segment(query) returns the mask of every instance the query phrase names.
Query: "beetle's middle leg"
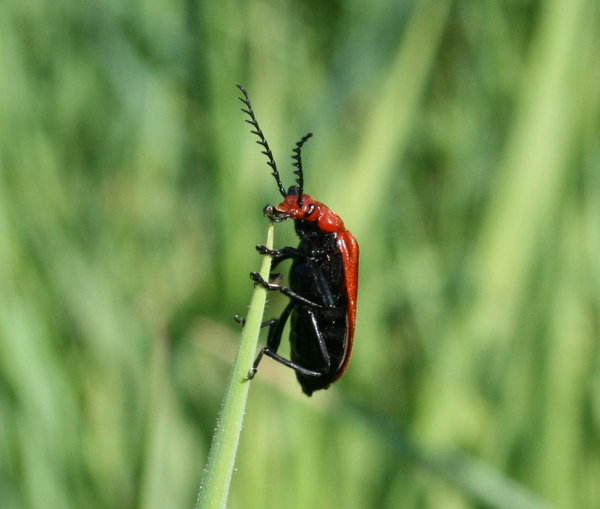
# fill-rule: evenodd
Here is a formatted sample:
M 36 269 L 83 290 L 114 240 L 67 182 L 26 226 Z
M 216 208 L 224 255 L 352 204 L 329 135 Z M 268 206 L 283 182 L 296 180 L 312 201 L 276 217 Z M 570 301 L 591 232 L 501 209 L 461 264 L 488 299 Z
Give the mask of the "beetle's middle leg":
M 234 316 L 234 320 L 238 323 L 243 327 L 244 327 L 246 323 L 246 319 L 237 314 Z M 261 324 L 261 328 L 262 328 L 273 325 L 279 320 L 277 319 L 273 319 L 266 321 Z
M 287 287 L 277 284 L 270 283 L 266 282 L 258 272 L 251 272 L 250 278 L 258 284 L 262 285 L 266 289 L 270 291 L 277 291 L 287 296 L 294 301 L 310 306 L 314 308 L 323 308 L 323 306 L 319 304 L 313 302 L 301 296 L 292 290 Z

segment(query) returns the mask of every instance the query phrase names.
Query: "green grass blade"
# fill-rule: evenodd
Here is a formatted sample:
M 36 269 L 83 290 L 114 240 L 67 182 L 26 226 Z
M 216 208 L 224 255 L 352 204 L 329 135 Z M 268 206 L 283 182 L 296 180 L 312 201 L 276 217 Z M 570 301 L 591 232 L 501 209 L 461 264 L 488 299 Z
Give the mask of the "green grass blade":
M 260 286 L 255 288 L 237 356 L 234 365 L 209 455 L 208 462 L 200 489 L 196 509 L 224 507 L 225 509 L 243 421 L 249 386 L 246 377 L 254 359 L 263 315 L 266 301 L 266 290 Z M 270 256 L 265 256 L 261 268 L 261 276 L 267 281 L 270 273 L 271 260 Z M 266 246 L 271 250 L 273 246 L 273 223 L 269 224 Z

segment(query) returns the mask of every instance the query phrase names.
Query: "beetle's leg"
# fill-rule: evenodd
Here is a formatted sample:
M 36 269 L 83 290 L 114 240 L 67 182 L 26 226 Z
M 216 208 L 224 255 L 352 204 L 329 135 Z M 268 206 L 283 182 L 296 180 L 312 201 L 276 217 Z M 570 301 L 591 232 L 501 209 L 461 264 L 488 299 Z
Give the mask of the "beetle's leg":
M 276 250 L 272 250 L 268 249 L 265 245 L 257 245 L 256 249 L 260 254 L 274 256 L 272 257 L 286 256 L 286 258 L 303 259 L 308 255 L 306 253 L 296 248 L 292 247 L 285 247 L 281 249 Z
M 331 367 L 331 363 L 330 356 L 327 350 L 326 346 L 325 341 L 320 328 L 313 311 L 309 309 L 305 311 L 309 314 L 316 335 L 318 340 L 319 348 L 323 357 L 324 363 L 324 373 L 330 372 Z
M 283 274 L 279 273 L 271 273 L 270 276 L 272 278 L 269 283 L 272 284 L 278 284 L 281 280 L 283 278 Z
M 271 270 L 273 270 L 282 262 L 290 258 L 284 255 L 281 256 L 277 256 L 272 258 L 271 265 Z
M 269 255 L 275 257 L 285 257 L 285 259 L 291 258 L 293 259 L 302 260 L 308 257 L 317 257 L 325 255 L 329 252 L 328 251 L 319 249 L 314 249 L 309 253 L 307 253 L 298 248 L 296 248 L 289 246 L 276 250 L 272 250 L 268 249 L 265 245 L 257 245 L 256 249 L 260 254 Z
M 269 329 L 267 340 L 267 346 L 271 351 L 277 352 L 280 345 L 283 332 L 286 324 L 293 309 L 297 305 L 294 301 L 290 301 L 278 319 L 273 323 Z
M 261 359 L 265 349 L 276 353 L 280 345 L 283 332 L 288 319 L 292 311 L 296 304 L 293 300 L 286 307 L 279 318 L 265 323 L 262 325 L 270 325 L 267 341 L 267 346 L 260 351 L 253 365 L 253 367 L 248 374 L 248 379 L 253 379 L 256 369 Z
M 258 272 L 251 272 L 250 278 L 265 288 L 270 291 L 277 291 L 287 296 L 293 300 L 315 308 L 323 308 L 323 306 L 319 304 L 313 302 L 299 295 L 290 289 L 284 286 L 277 284 L 273 284 L 266 282 Z
M 259 353 L 253 367 L 248 374 L 247 379 L 250 380 L 255 376 L 258 364 L 259 364 L 263 356 L 266 355 L 276 361 L 294 370 L 299 373 L 308 376 L 318 377 L 323 376 L 324 373 L 307 369 L 300 366 L 288 360 L 283 358 L 276 353 L 272 351 L 269 347 L 264 347 Z
M 262 350 L 268 350 L 272 353 L 277 352 L 281 339 L 285 324 L 295 303 L 292 301 L 284 311 L 279 319 L 274 319 L 264 322 L 261 327 L 276 325 L 275 327 L 271 327 L 269 331 L 269 335 L 266 348 Z M 330 357 L 328 352 L 319 326 L 313 311 L 307 310 L 311 320 L 318 342 L 319 346 L 325 365 L 325 372 L 329 371 L 331 364 Z M 254 364 L 252 378 L 263 354 L 268 352 L 261 351 Z M 243 326 L 245 325 L 245 319 L 239 317 L 239 315 L 235 315 L 235 320 Z M 290 367 L 294 367 L 287 360 L 284 364 Z M 299 372 L 305 372 L 310 370 L 303 369 Z M 278 358 L 279 361 L 286 360 Z
M 279 262 L 289 258 L 305 260 L 308 271 L 316 284 L 323 299 L 323 305 L 317 304 L 307 300 L 286 287 L 277 284 L 282 277 L 282 274 L 270 274 L 275 277 L 267 285 L 259 274 L 255 272 L 251 273 L 250 277 L 256 282 L 260 283 L 267 289 L 273 291 L 278 291 L 291 298 L 315 307 L 335 308 L 335 299 L 330 287 L 329 283 L 322 272 L 314 262 L 314 258 L 299 250 L 290 247 L 275 251 L 268 250 L 265 246 L 263 254 L 268 254 L 275 253 L 276 257 L 273 260 L 271 268 L 274 268 Z M 286 253 L 278 255 L 285 250 L 289 250 Z M 257 249 L 262 252 L 259 248 L 264 246 L 258 245 Z M 293 252 L 294 255 L 285 254 Z
M 283 332 L 287 321 L 293 309 L 298 304 L 292 300 L 286 307 L 279 318 L 270 328 L 266 347 L 262 348 L 258 354 L 252 368 L 247 375 L 248 380 L 252 379 L 256 374 L 258 366 L 265 355 L 284 365 L 293 369 L 296 371 L 308 376 L 322 376 L 322 373 L 304 368 L 278 355 L 277 351 L 280 345 Z
M 259 253 L 264 255 L 268 255 L 273 257 L 271 266 L 271 270 L 278 266 L 282 262 L 288 259 L 298 260 L 302 260 L 306 259 L 309 255 L 302 251 L 296 248 L 292 247 L 285 247 L 281 249 L 277 250 L 269 250 L 266 246 L 262 245 L 257 245 L 256 248 Z
M 233 319 L 238 323 L 243 327 L 244 327 L 246 323 L 246 319 L 236 314 Z M 273 325 L 279 320 L 276 319 L 272 319 L 261 324 L 261 328 L 262 328 Z
M 307 268 L 310 275 L 313 279 L 318 289 L 323 301 L 323 307 L 331 309 L 335 308 L 336 301 L 328 281 L 323 274 L 319 267 L 313 263 L 311 259 L 307 259 Z

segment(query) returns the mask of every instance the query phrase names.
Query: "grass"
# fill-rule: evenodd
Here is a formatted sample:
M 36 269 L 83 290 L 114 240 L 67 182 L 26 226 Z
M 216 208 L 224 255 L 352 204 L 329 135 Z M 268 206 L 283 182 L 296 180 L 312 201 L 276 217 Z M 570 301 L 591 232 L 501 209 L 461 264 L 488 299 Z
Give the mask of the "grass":
M 226 507 L 237 450 L 239 443 L 250 383 L 247 378 L 254 361 L 266 300 L 267 290 L 259 286 L 255 289 L 248 313 L 248 317 L 245 321 L 240 347 L 234 363 L 227 391 L 219 417 L 198 498 L 197 509 L 212 507 Z M 265 281 L 269 280 L 271 261 L 270 256 L 264 256 L 260 273 Z M 266 245 L 268 249 L 273 249 L 273 223 L 270 223 Z
M 239 329 L 231 317 L 245 312 L 253 287 L 247 276 L 262 260 L 253 248 L 264 236 L 263 206 L 278 199 L 275 184 L 239 109 L 235 83 L 244 83 L 287 186 L 292 182 L 290 151 L 304 133 L 315 133 L 303 151 L 307 192 L 337 211 L 362 245 L 357 338 L 349 370 L 330 390 L 304 398 L 290 370 L 265 360 L 250 393 L 227 507 L 461 508 L 492 507 L 600 507 L 600 426 L 598 348 L 600 230 L 598 9 L 592 0 L 416 1 L 334 2 L 164 2 L 5 2 L 0 17 L 0 450 L 0 508 L 181 508 L 194 505 L 218 414 L 239 343 Z M 291 225 L 278 225 L 276 248 L 297 242 Z M 265 318 L 277 316 L 285 299 L 270 297 Z

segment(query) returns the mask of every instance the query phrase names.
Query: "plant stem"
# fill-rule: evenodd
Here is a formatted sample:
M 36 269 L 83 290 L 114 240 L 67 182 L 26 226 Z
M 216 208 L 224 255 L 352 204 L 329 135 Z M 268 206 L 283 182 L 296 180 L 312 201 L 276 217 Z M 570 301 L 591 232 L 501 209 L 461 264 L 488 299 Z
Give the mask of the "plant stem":
M 215 508 L 225 508 L 230 486 L 249 388 L 249 382 L 246 377 L 253 363 L 266 301 L 266 290 L 261 286 L 257 286 L 254 290 L 239 349 L 236 358 L 211 447 L 207 465 L 199 492 L 196 509 Z M 263 260 L 260 273 L 266 281 L 270 277 L 271 256 L 265 256 Z M 266 245 L 270 250 L 273 246 L 273 223 L 269 224 Z

